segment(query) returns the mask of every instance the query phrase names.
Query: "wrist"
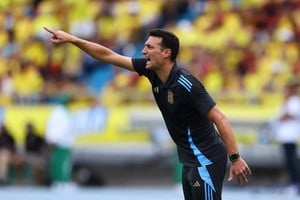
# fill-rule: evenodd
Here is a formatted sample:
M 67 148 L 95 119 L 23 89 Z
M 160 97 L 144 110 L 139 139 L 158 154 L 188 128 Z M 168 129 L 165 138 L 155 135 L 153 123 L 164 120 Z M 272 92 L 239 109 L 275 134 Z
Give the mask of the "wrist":
M 229 155 L 229 159 L 231 162 L 235 162 L 236 161 L 240 158 L 240 154 L 237 152 L 238 153 L 234 153 Z
M 76 45 L 77 44 L 81 42 L 81 38 L 78 37 L 74 35 L 70 35 L 69 42 Z

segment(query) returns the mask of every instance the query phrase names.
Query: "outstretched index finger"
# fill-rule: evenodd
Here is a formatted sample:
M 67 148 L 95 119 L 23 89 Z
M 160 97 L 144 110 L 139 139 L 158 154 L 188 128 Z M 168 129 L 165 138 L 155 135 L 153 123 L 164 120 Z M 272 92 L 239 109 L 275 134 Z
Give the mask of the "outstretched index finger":
M 55 32 L 55 31 L 50 29 L 46 27 L 44 27 L 45 30 L 52 34 L 56 33 Z

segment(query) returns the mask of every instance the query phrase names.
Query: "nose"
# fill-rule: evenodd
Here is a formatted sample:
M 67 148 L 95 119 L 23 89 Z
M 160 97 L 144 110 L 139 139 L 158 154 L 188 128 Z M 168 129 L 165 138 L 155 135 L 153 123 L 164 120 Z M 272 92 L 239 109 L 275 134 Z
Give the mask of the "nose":
M 142 54 L 145 55 L 146 55 L 146 48 L 144 47 L 142 51 Z

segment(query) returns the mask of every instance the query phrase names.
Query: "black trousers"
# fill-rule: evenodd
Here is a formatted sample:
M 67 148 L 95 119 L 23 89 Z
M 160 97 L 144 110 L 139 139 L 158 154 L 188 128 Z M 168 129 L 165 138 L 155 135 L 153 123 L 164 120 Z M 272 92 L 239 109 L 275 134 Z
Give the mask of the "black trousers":
M 299 170 L 297 160 L 298 162 L 297 155 L 297 144 L 295 143 L 283 143 L 282 146 L 284 154 L 285 163 L 287 170 L 289 174 L 290 182 L 290 184 L 299 184 Z
M 184 196 L 185 200 L 222 200 L 222 191 L 223 183 L 225 176 L 227 165 L 227 160 L 218 163 L 214 163 L 210 165 L 199 167 L 190 167 L 184 166 L 182 172 L 182 183 Z

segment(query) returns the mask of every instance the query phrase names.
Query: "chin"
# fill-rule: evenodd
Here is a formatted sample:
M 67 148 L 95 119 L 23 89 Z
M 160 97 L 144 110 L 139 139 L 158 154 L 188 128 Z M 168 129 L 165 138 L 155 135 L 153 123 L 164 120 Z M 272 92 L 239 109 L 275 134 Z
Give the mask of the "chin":
M 145 68 L 149 70 L 151 70 L 153 68 L 152 65 L 146 65 L 146 67 Z

